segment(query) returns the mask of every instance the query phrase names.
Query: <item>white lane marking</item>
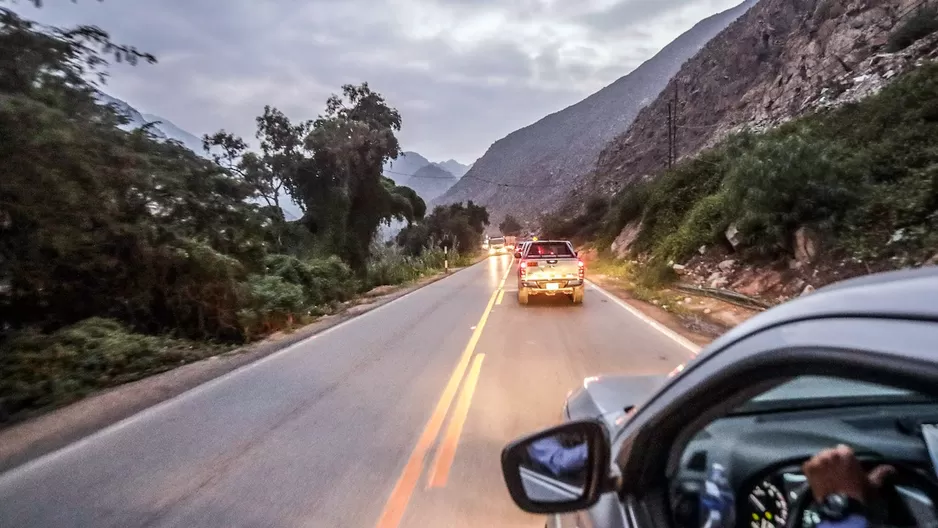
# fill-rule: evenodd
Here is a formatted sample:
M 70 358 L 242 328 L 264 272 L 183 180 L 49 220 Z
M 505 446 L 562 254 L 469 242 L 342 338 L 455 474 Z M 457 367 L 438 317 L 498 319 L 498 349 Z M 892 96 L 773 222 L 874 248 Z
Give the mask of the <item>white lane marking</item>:
M 21 476 L 49 465 L 73 452 L 91 443 L 128 427 L 180 402 L 184 399 L 196 396 L 232 378 L 240 375 L 261 365 L 282 357 L 289 353 L 350 323 L 356 322 L 387 307 L 400 300 L 422 291 L 428 291 L 430 287 L 445 280 L 445 278 L 416 289 L 362 314 L 350 318 L 274 353 L 189 389 L 169 399 L 165 400 L 62 447 L 10 469 L 0 474 L 0 487 L 8 485 Z
M 587 283 L 594 289 L 607 297 L 618 305 L 654 328 L 691 352 L 693 358 L 702 350 L 700 346 L 690 341 L 676 332 L 668 328 L 612 294 L 606 291 L 591 281 L 587 280 Z

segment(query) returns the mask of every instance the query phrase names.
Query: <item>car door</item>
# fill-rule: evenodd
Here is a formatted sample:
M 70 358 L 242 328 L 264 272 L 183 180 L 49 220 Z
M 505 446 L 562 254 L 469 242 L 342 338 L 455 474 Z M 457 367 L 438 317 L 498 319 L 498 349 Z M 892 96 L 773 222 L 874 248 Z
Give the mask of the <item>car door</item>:
M 620 491 L 606 494 L 591 509 L 555 517 L 547 525 L 587 528 L 671 527 L 668 493 L 669 478 L 675 475 L 683 445 L 707 424 L 755 396 L 797 376 L 809 375 L 842 377 L 864 381 L 882 382 L 938 397 L 938 321 L 867 317 L 819 318 L 782 324 L 748 335 L 731 332 L 713 344 L 708 351 L 675 372 L 662 390 L 641 408 L 636 410 L 625 425 L 612 439 L 613 470 L 621 475 Z

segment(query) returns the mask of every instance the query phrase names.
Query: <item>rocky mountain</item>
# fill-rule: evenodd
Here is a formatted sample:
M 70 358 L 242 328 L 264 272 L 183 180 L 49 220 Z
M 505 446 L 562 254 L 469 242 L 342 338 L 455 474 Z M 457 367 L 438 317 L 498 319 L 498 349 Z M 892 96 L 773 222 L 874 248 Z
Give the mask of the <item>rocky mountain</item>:
M 396 159 L 385 164 L 384 171 L 385 176 L 395 181 L 396 184 L 410 187 L 416 191 L 418 195 L 428 202 L 438 197 L 453 186 L 470 168 L 452 159 L 444 162 L 432 162 L 423 156 L 415 152 L 407 151 Z
M 667 163 L 668 141 L 667 119 L 669 103 L 677 92 L 676 140 L 679 157 L 690 156 L 741 129 L 765 129 L 814 110 L 856 100 L 873 93 L 904 70 L 938 54 L 933 37 L 901 49 L 894 49 L 896 32 L 930 1 L 924 0 L 762 0 L 712 40 L 678 72 L 661 95 L 641 111 L 628 131 L 610 142 L 600 154 L 595 171 L 578 184 L 577 195 L 609 194 L 640 178 L 651 176 L 663 169 Z
M 151 114 L 144 114 L 122 100 L 100 92 L 98 99 L 102 104 L 111 105 L 128 118 L 129 122 L 120 128 L 127 130 L 133 130 L 141 127 L 148 123 L 155 123 L 151 128 L 151 133 L 156 137 L 162 139 L 172 139 L 180 142 L 194 152 L 201 155 L 203 151 L 201 139 L 177 126 L 167 119 Z
M 627 129 L 641 108 L 654 100 L 685 61 L 693 56 L 711 39 L 755 4 L 757 0 L 747 0 L 737 7 L 712 16 L 700 22 L 632 72 L 578 103 L 546 117 L 495 142 L 458 183 L 435 202 L 446 203 L 472 200 L 488 207 L 493 219 L 499 219 L 508 211 L 535 215 L 555 205 L 568 197 L 578 176 L 591 169 L 604 144 Z
M 142 117 L 148 122 L 155 122 L 158 129 L 167 137 L 181 142 L 188 148 L 194 152 L 201 154 L 203 151 L 201 139 L 190 133 L 180 128 L 170 121 L 162 117 L 151 114 L 142 114 Z
M 448 172 L 457 178 L 460 178 L 467 173 L 471 166 L 472 165 L 464 165 L 452 159 L 443 162 L 433 163 L 438 167 Z
M 412 176 L 405 181 L 403 185 L 411 188 L 423 199 L 428 202 L 436 198 L 441 195 L 454 185 L 459 179 L 436 164 L 428 164 L 420 169 Z
M 384 167 L 384 175 L 389 178 L 395 181 L 396 184 L 402 185 L 420 169 L 431 164 L 429 160 L 415 152 L 408 151 L 401 154 L 397 159 L 387 162 Z

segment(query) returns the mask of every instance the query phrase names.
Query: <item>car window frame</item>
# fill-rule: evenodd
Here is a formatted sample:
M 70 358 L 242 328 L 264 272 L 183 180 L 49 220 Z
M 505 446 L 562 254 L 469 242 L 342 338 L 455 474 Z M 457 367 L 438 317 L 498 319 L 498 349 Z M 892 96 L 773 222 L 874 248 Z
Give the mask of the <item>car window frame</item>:
M 929 358 L 938 340 L 938 324 L 934 321 L 877 318 L 878 325 L 872 325 L 869 317 L 846 317 L 803 320 L 775 326 L 737 340 L 694 361 L 633 415 L 613 443 L 613 458 L 622 475 L 623 485 L 619 497 L 629 514 L 642 519 L 642 524 L 672 527 L 666 484 L 676 471 L 676 464 L 687 443 L 700 429 L 748 399 L 799 375 L 816 374 L 883 383 L 906 388 L 938 397 L 938 364 Z M 631 452 L 641 452 L 641 457 L 629 457 Z M 902 343 L 891 338 L 897 335 L 903 336 Z

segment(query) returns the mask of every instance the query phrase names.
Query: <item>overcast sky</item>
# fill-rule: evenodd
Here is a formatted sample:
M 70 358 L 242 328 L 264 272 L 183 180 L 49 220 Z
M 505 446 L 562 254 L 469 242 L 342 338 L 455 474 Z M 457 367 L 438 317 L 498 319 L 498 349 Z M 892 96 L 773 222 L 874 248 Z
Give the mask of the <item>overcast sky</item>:
M 254 120 L 266 103 L 278 107 L 294 119 L 315 118 L 323 109 L 326 98 L 343 84 L 366 81 L 400 111 L 403 117 L 402 146 L 437 161 L 453 158 L 467 164 L 481 156 L 491 143 L 511 132 L 578 101 L 624 75 L 703 18 L 736 5 L 742 0 L 117 0 L 93 1 L 46 0 L 40 11 L 23 1 L 16 8 L 23 15 L 56 25 L 95 24 L 110 32 L 114 39 L 157 55 L 158 65 L 114 66 L 106 91 L 144 112 L 159 115 L 197 136 L 223 128 L 253 140 Z

